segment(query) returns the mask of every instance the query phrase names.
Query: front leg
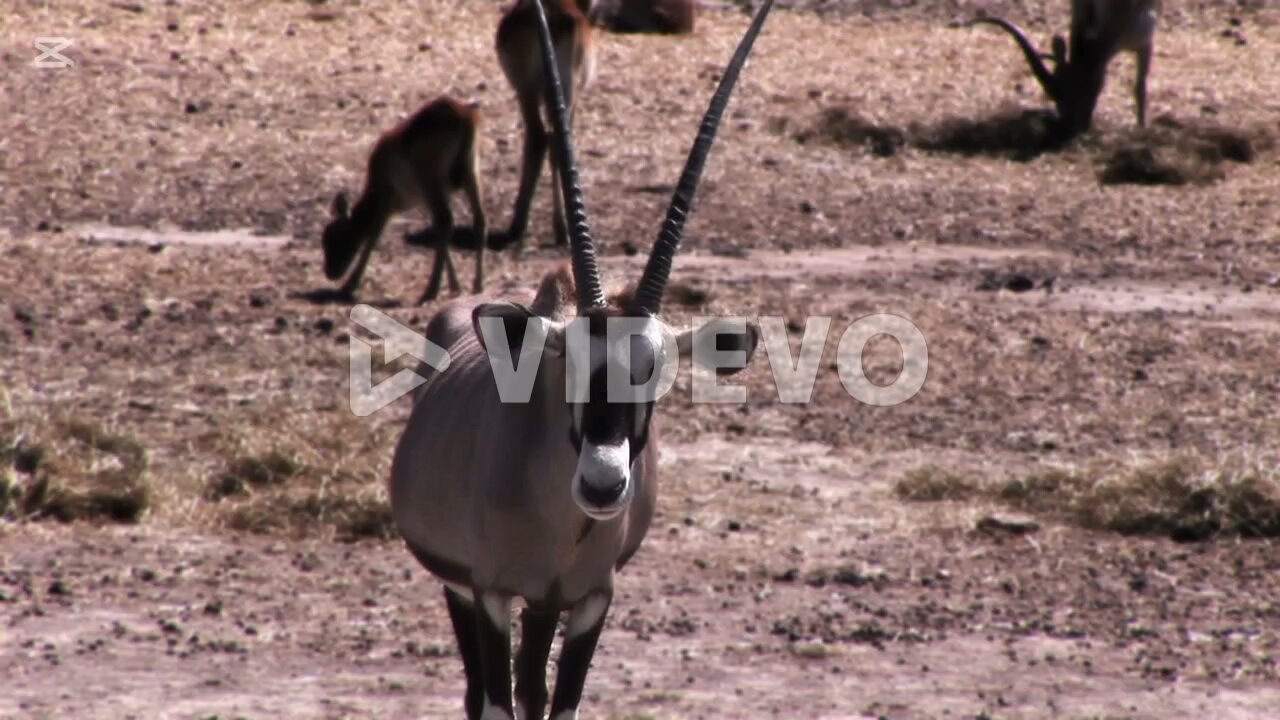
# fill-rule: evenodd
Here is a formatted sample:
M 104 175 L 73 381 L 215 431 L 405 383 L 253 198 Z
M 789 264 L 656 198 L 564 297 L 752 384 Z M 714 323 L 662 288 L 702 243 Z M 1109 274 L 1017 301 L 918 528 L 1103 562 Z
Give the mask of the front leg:
M 528 224 L 530 211 L 536 188 L 547 154 L 549 137 L 541 118 L 539 106 L 535 98 L 521 100 L 520 107 L 525 131 L 521 174 L 511 221 L 505 234 L 509 242 L 517 243 L 516 257 L 522 254 L 525 234 Z
M 559 612 L 551 609 L 527 607 L 522 614 L 522 635 L 519 650 L 516 656 L 516 677 L 515 694 L 517 710 L 517 720 L 542 720 L 548 698 L 546 683 L 546 667 L 557 626 Z
M 477 616 L 480 615 L 472 601 L 455 590 L 445 589 L 446 603 L 463 663 L 466 682 L 465 703 L 467 720 L 480 720 L 484 702 L 483 687 L 481 678 L 477 632 L 478 626 Z
M 373 235 L 365 240 L 359 252 L 360 254 L 354 268 L 346 281 L 339 290 L 340 296 L 345 300 L 354 302 L 356 289 L 360 286 L 369 259 L 379 239 L 377 235 Z
M 1136 75 L 1134 93 L 1137 119 L 1140 127 L 1146 128 L 1147 80 L 1152 60 L 1153 48 L 1150 44 L 1136 52 Z
M 484 692 L 482 720 L 510 720 L 514 719 L 511 680 L 510 633 L 510 614 L 511 600 L 509 596 L 490 592 L 478 593 L 476 601 L 480 610 L 476 613 L 480 671 Z
M 576 720 L 578 707 L 580 703 L 587 673 L 598 642 L 612 597 L 612 590 L 603 590 L 586 597 L 570 610 L 565 638 L 559 661 L 559 668 L 551 708 L 551 720 Z
M 435 245 L 435 255 L 430 278 L 427 286 L 419 300 L 419 305 L 435 299 L 439 292 L 443 273 L 447 271 L 451 290 L 457 292 L 459 287 L 454 267 L 450 255 L 453 230 L 453 218 L 447 193 L 434 189 L 428 193 L 426 200 L 433 217 L 432 233 Z
M 483 206 L 478 170 L 473 153 L 470 175 L 466 184 L 465 188 L 472 215 L 472 230 L 476 240 L 475 247 L 476 255 L 475 276 L 473 282 L 472 292 L 478 294 L 482 292 L 485 282 L 484 263 L 488 240 L 487 235 L 487 222 Z

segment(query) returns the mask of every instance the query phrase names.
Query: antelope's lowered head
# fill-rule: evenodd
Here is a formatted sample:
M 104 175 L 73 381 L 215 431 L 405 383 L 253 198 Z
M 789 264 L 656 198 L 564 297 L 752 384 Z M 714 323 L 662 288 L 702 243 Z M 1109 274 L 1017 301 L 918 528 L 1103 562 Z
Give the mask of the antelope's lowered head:
M 1038 82 L 1055 105 L 1061 140 L 1067 140 L 1089 130 L 1098 99 L 1103 90 L 1109 63 L 1120 52 L 1135 53 L 1137 67 L 1134 91 L 1135 108 L 1138 124 L 1146 125 L 1147 81 L 1154 49 L 1154 37 L 1162 5 L 1162 0 L 1072 0 L 1069 39 L 1054 34 L 1051 43 L 1051 53 L 1046 55 L 1037 50 L 1019 27 L 1001 17 L 978 17 L 965 25 L 990 24 L 1005 30 L 1018 44 Z M 1045 64 L 1046 58 L 1054 65 L 1051 71 Z

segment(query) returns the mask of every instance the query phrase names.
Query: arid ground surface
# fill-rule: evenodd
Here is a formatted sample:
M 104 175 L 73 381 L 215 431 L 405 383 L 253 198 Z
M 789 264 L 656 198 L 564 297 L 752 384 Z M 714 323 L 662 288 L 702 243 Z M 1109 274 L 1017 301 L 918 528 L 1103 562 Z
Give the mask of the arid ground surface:
M 1266 2 L 1167 2 L 1152 78 L 1150 131 L 1133 129 L 1130 58 L 1117 60 L 1091 136 L 1058 153 L 1020 153 L 1016 117 L 1046 103 L 1008 38 L 948 24 L 983 8 L 1007 12 L 1041 42 L 1065 24 L 1066 2 L 804 2 L 784 4 L 770 19 L 720 134 L 677 267 L 668 320 L 727 313 L 778 318 L 796 351 L 810 315 L 832 320 L 811 403 L 781 403 L 772 372 L 782 348 L 763 349 L 745 374 L 746 404 L 694 405 L 687 368 L 661 407 L 663 496 L 649 541 L 626 570 L 587 687 L 583 718 L 1275 717 L 1280 704 L 1280 352 L 1280 12 Z M 481 153 L 491 225 L 506 224 L 518 177 L 519 119 L 491 47 L 499 4 L 479 1 L 141 3 L 17 2 L 0 23 L 0 563 L 0 716 L 18 718 L 426 718 L 461 716 L 462 677 L 438 586 L 412 561 L 390 526 L 384 482 L 409 400 L 363 419 L 348 410 L 349 305 L 313 302 L 324 282 L 318 238 L 335 191 L 356 192 L 375 135 L 439 91 L 480 100 L 487 117 Z M 591 216 L 612 279 L 634 278 L 651 239 L 712 86 L 748 20 L 737 10 L 709 10 L 689 38 L 601 35 L 599 78 L 580 103 L 577 140 Z M 889 408 L 858 403 L 843 389 L 835 360 L 840 333 L 858 318 L 883 311 L 910 319 L 928 340 L 928 381 L 913 399 Z M 389 228 L 359 297 L 420 328 L 434 307 L 414 307 L 430 258 L 399 240 L 425 218 L 413 214 Z M 533 282 L 556 262 L 545 183 L 535 204 L 533 250 L 491 261 L 490 288 Z M 862 355 L 872 381 L 890 383 L 903 364 L 897 344 L 881 336 Z M 71 37 L 72 68 L 33 69 L 34 37 Z

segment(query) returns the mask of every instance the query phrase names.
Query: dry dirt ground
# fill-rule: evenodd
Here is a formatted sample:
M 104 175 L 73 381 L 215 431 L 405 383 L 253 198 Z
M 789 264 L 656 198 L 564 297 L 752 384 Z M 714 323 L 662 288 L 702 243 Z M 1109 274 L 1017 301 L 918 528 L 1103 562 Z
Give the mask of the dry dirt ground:
M 693 405 L 687 370 L 664 403 L 661 513 L 645 547 L 627 570 L 588 683 L 584 718 L 1274 717 L 1280 705 L 1280 560 L 1276 457 L 1280 392 L 1280 73 L 1280 13 L 1266 2 L 1170 2 L 1152 74 L 1152 131 L 1133 131 L 1129 58 L 1119 59 L 1091 137 L 1064 151 L 1026 157 L 992 142 L 958 143 L 956 134 L 1045 103 L 1010 42 L 994 32 L 947 27 L 953 18 L 985 7 L 1009 12 L 1041 41 L 1064 22 L 1065 2 L 787 3 L 769 20 L 715 150 L 678 267 L 671 321 L 720 312 L 782 318 L 796 348 L 808 315 L 834 319 L 811 404 L 780 403 L 766 353 L 739 379 L 749 391 L 744 405 Z M 495 2 L 13 2 L 0 26 L 0 349 L 0 716 L 19 718 L 456 718 L 463 685 L 439 590 L 393 537 L 383 484 L 408 401 L 363 419 L 348 412 L 349 307 L 307 300 L 324 286 L 317 238 L 334 191 L 356 189 L 375 134 L 441 90 L 480 100 L 488 117 L 482 148 L 490 223 L 504 225 L 514 195 L 520 138 L 514 103 L 492 53 Z M 638 272 L 627 246 L 647 248 L 706 99 L 746 20 L 739 11 L 714 10 L 691 38 L 602 36 L 599 79 L 581 102 L 577 136 L 592 220 L 613 278 Z M 843 390 L 834 362 L 839 331 L 876 311 L 908 317 L 928 339 L 928 379 L 918 396 L 891 408 L 860 404 Z M 419 328 L 433 309 L 413 306 L 429 260 L 398 240 L 417 215 L 390 227 L 360 295 Z M 1213 495 L 1197 494 L 1171 512 L 1198 517 L 1192 528 L 1160 521 L 1160 505 L 1126 526 L 1122 477 L 1164 488 L 1229 476 L 1250 492 L 1215 516 Z M 496 259 L 490 285 L 533 281 L 560 256 L 538 248 L 522 264 Z M 863 354 L 872 380 L 889 382 L 903 364 L 895 343 L 879 338 Z M 34 37 L 71 37 L 68 69 L 32 68 Z M 1030 510 L 1041 526 L 1029 534 L 978 530 L 983 517 Z M 1111 165 L 1137 157 L 1166 171 L 1125 177 L 1153 184 L 1103 182 Z M 942 483 L 941 502 L 905 501 L 909 478 Z M 532 222 L 540 238 L 550 229 L 545 184 Z M 1065 478 L 1111 478 L 1069 497 Z

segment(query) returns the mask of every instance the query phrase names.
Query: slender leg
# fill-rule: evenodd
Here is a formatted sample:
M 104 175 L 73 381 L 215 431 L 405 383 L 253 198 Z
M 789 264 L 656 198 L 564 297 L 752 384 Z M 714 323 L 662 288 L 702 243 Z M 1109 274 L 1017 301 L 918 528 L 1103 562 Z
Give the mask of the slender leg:
M 378 241 L 378 235 L 367 237 L 361 248 L 359 257 L 353 270 L 340 290 L 344 296 L 353 297 L 355 291 L 359 286 L 371 255 Z
M 1153 48 L 1150 44 L 1136 52 L 1137 57 L 1136 64 L 1135 98 L 1137 119 L 1140 127 L 1146 127 L 1147 83 L 1147 79 L 1151 64 Z
M 521 113 L 525 129 L 522 171 L 511 222 L 507 232 L 509 241 L 516 241 L 516 255 L 521 254 L 524 246 L 523 238 L 527 228 L 532 201 L 547 153 L 548 142 L 547 131 L 542 121 L 536 98 L 531 102 L 520 101 Z
M 480 675 L 480 664 L 477 634 L 478 620 L 473 603 L 450 589 L 446 589 L 445 594 L 447 607 L 463 663 L 466 680 L 465 709 L 468 720 L 480 720 L 484 702 L 483 687 Z
M 475 275 L 472 292 L 477 295 L 482 292 L 485 283 L 484 270 L 484 263 L 487 241 L 487 223 L 481 197 L 481 186 L 479 176 L 478 160 L 473 150 L 470 165 L 470 174 L 465 186 L 467 196 L 472 216 L 473 229 L 476 240 L 476 260 Z
M 443 273 L 447 271 L 451 289 L 455 292 L 460 289 L 450 255 L 450 246 L 452 238 L 453 219 L 448 196 L 444 191 L 434 189 L 428 193 L 427 202 L 433 216 L 436 250 L 429 282 L 419 300 L 419 304 L 433 300 L 438 295 Z
M 601 591 L 582 600 L 570 610 L 564 644 L 560 657 L 556 683 L 551 708 L 551 720 L 575 720 L 581 699 L 586 675 L 600 635 L 611 599 L 611 591 Z
M 556 245 L 566 245 L 568 241 L 568 234 L 564 208 L 564 201 L 561 184 L 560 169 L 553 152 L 550 156 L 551 177 L 553 185 L 552 189 L 553 203 L 553 227 L 554 241 Z
M 553 192 L 553 231 L 556 245 L 567 245 L 569 240 L 565 215 L 563 188 L 560 171 L 554 151 L 551 156 Z M 568 127 L 572 130 L 575 106 L 574 99 L 574 79 L 571 52 L 560 52 L 557 57 L 558 70 L 566 106 Z
M 525 608 L 522 614 L 522 639 L 516 658 L 516 680 L 515 691 L 517 720 L 540 720 L 543 716 L 548 698 L 546 683 L 546 668 L 559 617 L 559 611 L 541 609 Z
M 477 592 L 477 601 L 480 611 L 476 613 L 478 644 L 481 676 L 484 688 L 484 707 L 481 720 L 510 720 L 514 717 L 512 700 L 510 642 L 510 598 L 499 594 Z

